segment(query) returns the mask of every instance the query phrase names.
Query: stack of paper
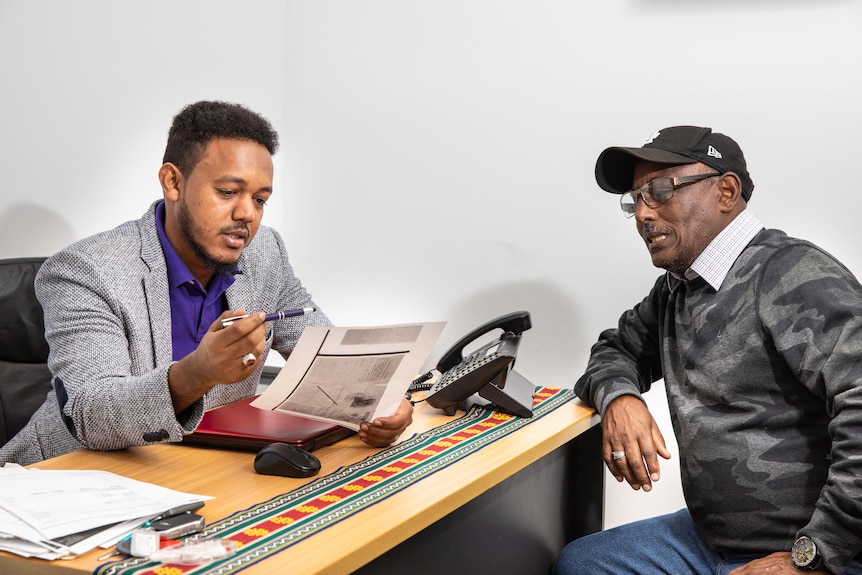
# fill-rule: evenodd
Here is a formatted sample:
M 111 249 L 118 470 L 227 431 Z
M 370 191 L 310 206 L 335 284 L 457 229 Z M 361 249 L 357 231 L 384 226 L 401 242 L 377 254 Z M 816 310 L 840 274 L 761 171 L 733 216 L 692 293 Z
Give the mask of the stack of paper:
M 0 550 L 25 556 L 51 560 L 80 554 L 97 547 L 108 547 L 137 527 L 168 510 L 212 498 L 207 496 L 187 494 L 103 471 L 29 469 L 8 464 L 0 469 Z

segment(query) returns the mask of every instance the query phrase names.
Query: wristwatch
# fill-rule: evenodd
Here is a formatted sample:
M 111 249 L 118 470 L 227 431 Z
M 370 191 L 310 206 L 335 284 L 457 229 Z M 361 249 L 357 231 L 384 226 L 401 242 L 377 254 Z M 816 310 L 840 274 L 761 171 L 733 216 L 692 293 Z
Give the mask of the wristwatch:
M 794 566 L 798 569 L 811 571 L 818 570 L 822 563 L 822 557 L 818 554 L 816 545 L 813 540 L 804 535 L 797 538 L 792 547 L 791 555 Z

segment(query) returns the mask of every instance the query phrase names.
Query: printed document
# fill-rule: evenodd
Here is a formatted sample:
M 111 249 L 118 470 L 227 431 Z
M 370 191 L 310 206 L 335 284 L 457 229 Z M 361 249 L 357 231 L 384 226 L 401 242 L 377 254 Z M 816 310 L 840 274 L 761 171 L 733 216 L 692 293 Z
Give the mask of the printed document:
M 394 414 L 413 380 L 434 348 L 445 322 L 433 322 L 373 327 L 307 327 L 280 372 L 268 387 L 251 405 L 264 409 L 283 411 L 317 420 L 335 423 L 357 431 L 361 422 Z

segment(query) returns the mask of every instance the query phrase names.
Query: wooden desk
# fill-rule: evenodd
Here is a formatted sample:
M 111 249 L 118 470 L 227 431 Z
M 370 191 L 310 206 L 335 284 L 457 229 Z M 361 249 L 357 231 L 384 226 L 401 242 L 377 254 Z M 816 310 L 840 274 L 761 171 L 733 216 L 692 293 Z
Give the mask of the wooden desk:
M 536 573 L 545 573 L 560 547 L 572 537 L 601 529 L 602 471 L 599 430 L 594 412 L 573 400 L 541 418 L 368 508 L 242 571 L 246 574 L 288 572 L 294 575 L 318 573 L 330 574 L 403 572 L 405 557 L 410 557 L 412 574 L 438 572 L 442 564 L 449 573 L 478 572 L 466 566 L 490 552 L 504 565 L 498 572 L 509 572 L 513 564 L 519 564 L 519 573 L 530 573 L 527 563 L 536 563 Z M 306 480 L 257 475 L 252 468 L 254 454 L 175 445 L 157 445 L 112 452 L 78 451 L 34 465 L 46 469 L 101 469 L 178 490 L 216 497 L 199 511 L 210 523 L 302 485 Z M 37 574 L 93 572 L 105 550 L 96 550 L 75 559 L 54 561 L 30 560 L 0 552 L 0 573 Z M 354 437 L 316 451 L 325 474 L 376 452 Z M 414 414 L 414 422 L 404 436 L 442 424 L 450 419 L 439 411 L 419 403 Z M 482 572 L 492 572 L 487 559 L 481 560 Z

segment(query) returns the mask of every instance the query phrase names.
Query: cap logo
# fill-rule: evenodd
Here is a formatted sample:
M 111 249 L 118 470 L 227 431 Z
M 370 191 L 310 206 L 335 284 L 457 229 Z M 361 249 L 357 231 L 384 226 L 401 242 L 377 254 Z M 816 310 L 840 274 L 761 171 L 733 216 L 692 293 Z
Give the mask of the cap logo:
M 655 139 L 659 137 L 662 133 L 660 131 L 656 131 L 643 145 L 645 145 L 653 143 Z
M 711 145 L 708 146 L 707 155 L 713 157 L 714 157 L 718 159 L 722 159 L 722 154 Z

